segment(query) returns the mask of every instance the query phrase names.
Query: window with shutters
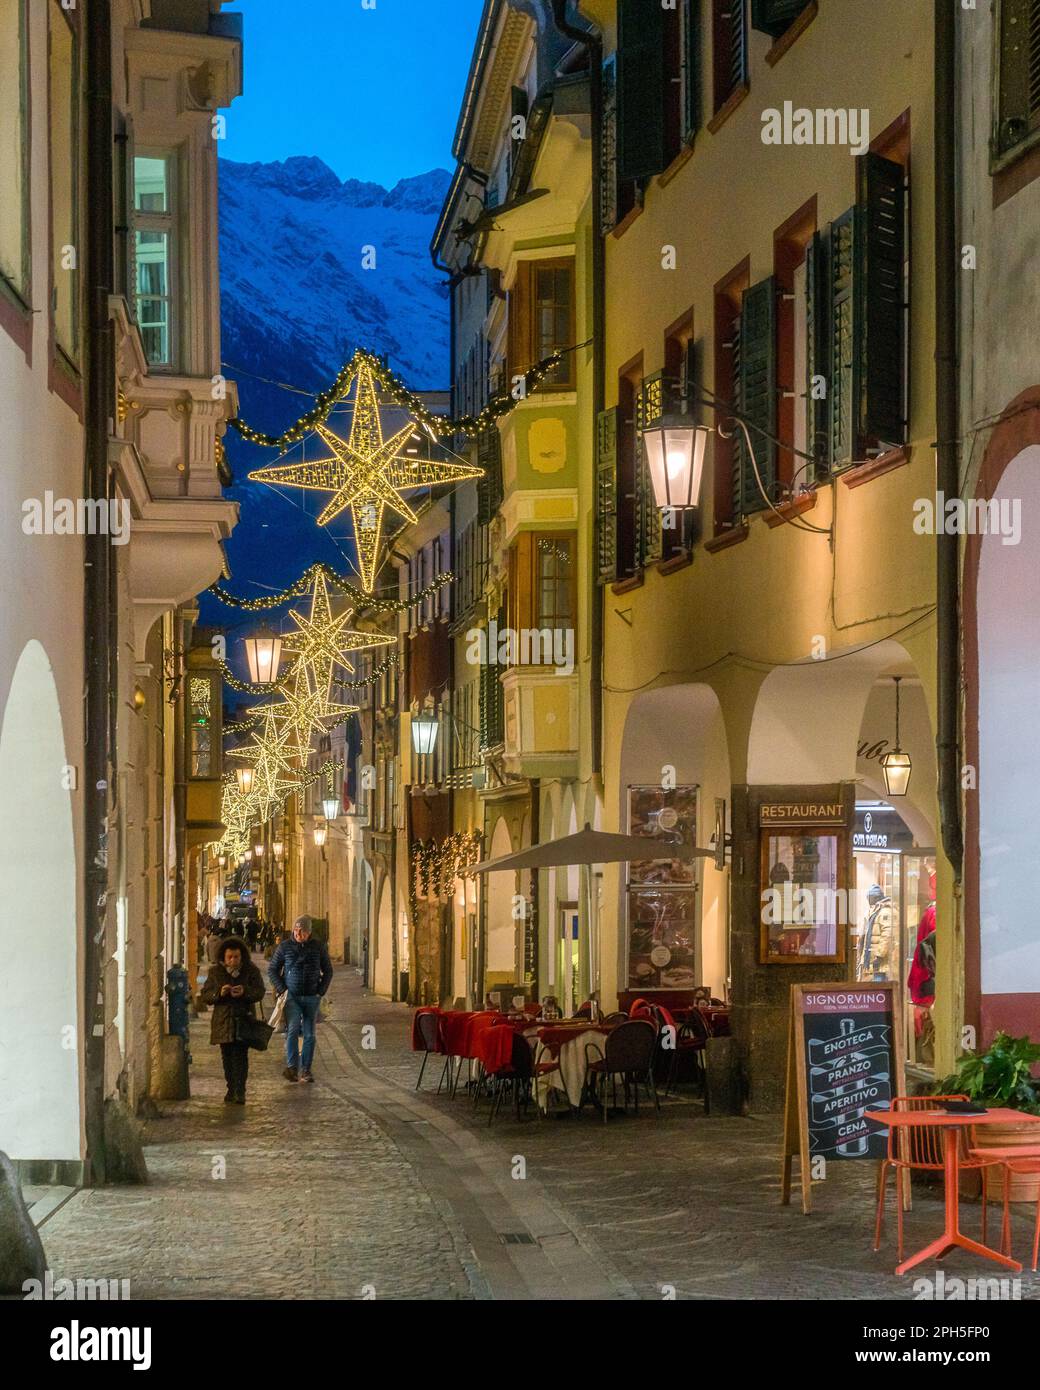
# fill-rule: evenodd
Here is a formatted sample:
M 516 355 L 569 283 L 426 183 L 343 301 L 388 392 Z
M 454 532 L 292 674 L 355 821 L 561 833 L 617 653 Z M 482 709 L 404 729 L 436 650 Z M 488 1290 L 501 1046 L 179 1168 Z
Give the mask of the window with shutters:
M 744 291 L 749 283 L 749 263 L 746 258 L 714 287 L 714 368 L 713 389 L 715 400 L 722 406 L 728 404 L 738 408 L 740 310 Z M 738 524 L 740 517 L 737 502 L 739 491 L 734 489 L 734 476 L 739 473 L 738 463 L 744 455 L 738 455 L 737 444 L 738 425 L 721 410 L 715 413 L 717 422 L 725 429 L 725 437 L 717 432 L 714 443 L 714 526 L 716 535 Z
M 613 582 L 618 578 L 618 519 L 617 496 L 618 485 L 617 464 L 618 409 L 614 407 L 600 413 L 597 419 L 596 458 L 596 552 L 597 578 L 600 583 Z
M 699 127 L 701 110 L 701 47 L 700 0 L 681 0 L 678 16 L 679 104 L 680 144 L 690 143 Z
M 636 493 L 636 551 L 634 567 L 637 571 L 662 558 L 662 535 L 661 514 L 656 501 L 642 439 L 642 432 L 652 420 L 659 418 L 664 411 L 664 373 L 659 371 L 642 381 L 635 403 L 635 418 L 633 435 L 634 469 L 637 482 Z
M 623 221 L 637 204 L 637 186 L 634 180 L 622 180 L 619 175 L 618 158 L 617 54 L 613 53 L 605 61 L 603 67 L 602 88 L 603 108 L 601 146 L 601 160 L 599 172 L 600 190 L 600 233 L 604 236 Z
M 777 425 L 777 482 L 779 497 L 785 497 L 816 481 L 816 469 L 806 458 L 807 330 L 806 260 L 808 248 L 816 231 L 816 199 L 812 198 L 774 233 L 774 273 L 777 289 L 776 321 Z
M 30 301 L 29 171 L 28 162 L 28 14 L 26 0 L 0 0 L 0 126 L 5 136 L 0 142 L 0 293 L 8 289 L 17 308 L 26 309 Z
M 618 386 L 616 502 L 617 510 L 617 580 L 622 581 L 638 577 L 642 567 L 643 523 L 642 461 L 637 439 L 637 422 L 641 412 L 642 364 L 641 359 L 619 375 Z
M 618 0 L 617 6 L 616 137 L 618 178 L 623 181 L 648 178 L 662 171 L 670 160 L 667 145 L 667 112 L 671 86 L 668 59 L 670 23 L 677 16 L 658 4 L 647 4 L 645 0 Z
M 995 113 L 993 141 L 993 163 L 998 168 L 1040 143 L 1040 0 L 999 0 L 995 81 Z
M 501 455 L 501 436 L 497 425 L 493 424 L 478 434 L 477 445 L 477 466 L 484 470 L 477 484 L 478 512 L 478 522 L 485 527 L 491 522 L 503 500 L 502 462 Z
M 807 263 L 807 431 L 816 437 L 821 463 L 837 471 L 897 449 L 906 443 L 908 412 L 909 268 L 906 172 L 903 164 L 871 151 L 857 159 L 858 202 L 812 242 Z M 827 384 L 826 410 L 813 383 L 823 377 Z
M 808 6 L 812 0 L 751 0 L 751 28 L 770 35 L 774 40 L 780 38 Z
M 777 288 L 775 278 L 771 276 L 744 291 L 737 335 L 737 362 L 738 407 L 747 426 L 747 435 L 738 425 L 734 460 L 733 493 L 738 516 L 751 515 L 777 500 L 777 451 L 775 442 L 777 425 L 776 320 Z
M 504 742 L 504 697 L 500 679 L 503 668 L 497 662 L 498 652 L 490 650 L 490 633 L 485 644 L 488 659 L 480 665 L 479 707 L 480 745 L 482 750 L 493 749 Z M 499 610 L 497 617 L 497 629 L 500 633 L 506 627 L 505 608 Z
M 747 0 L 712 0 L 713 26 L 713 47 L 712 72 L 714 111 L 718 112 L 734 94 L 746 86 L 748 78 L 747 43 Z

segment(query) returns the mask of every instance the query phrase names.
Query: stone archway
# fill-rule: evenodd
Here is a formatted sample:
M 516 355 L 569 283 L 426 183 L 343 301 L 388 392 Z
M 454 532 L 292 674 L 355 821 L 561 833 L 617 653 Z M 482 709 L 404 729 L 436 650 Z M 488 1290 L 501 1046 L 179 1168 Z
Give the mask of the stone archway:
M 5 903 L 0 921 L 0 957 L 4 962 L 4 1000 L 0 1015 L 0 1146 L 12 1159 L 81 1160 L 83 1151 L 80 1056 L 82 1039 L 77 918 L 78 884 L 72 810 L 61 710 L 51 665 L 42 644 L 32 639 L 21 652 L 3 711 L 0 738 L 0 879 Z
M 384 876 L 379 891 L 376 919 L 376 938 L 377 946 L 372 985 L 375 993 L 387 998 L 392 998 L 394 986 L 393 971 L 393 937 L 394 929 L 391 885 L 388 877 Z
M 712 834 L 715 798 L 730 799 L 731 775 L 725 720 L 718 696 L 710 686 L 698 683 L 670 685 L 641 693 L 630 704 L 625 722 L 620 759 L 618 825 L 623 830 L 628 828 L 629 788 L 680 787 L 695 786 L 698 823 L 694 828 L 698 845 L 706 847 Z M 696 981 L 720 993 L 729 974 L 727 888 L 728 871 L 719 872 L 705 860 L 695 873 L 697 899 L 694 916 L 696 970 L 702 977 Z M 626 924 L 630 913 L 623 865 L 616 878 L 619 928 L 616 958 L 618 990 L 634 987 L 633 971 L 642 963 L 631 950 Z M 605 950 L 603 962 L 604 976 L 613 963 Z
M 973 538 L 977 546 L 974 630 L 977 658 L 976 725 L 969 730 L 968 747 L 976 742 L 977 794 L 975 806 L 978 857 L 973 888 L 977 896 L 979 1020 L 984 1041 L 1000 1030 L 1037 1036 L 1037 1010 L 1040 1003 L 1040 930 L 1037 926 L 1030 867 L 1035 858 L 1034 807 L 1040 770 L 1040 734 L 1035 707 L 1040 678 L 1040 577 L 1035 538 L 1024 531 L 1018 544 L 1007 544 L 997 533 Z M 1011 458 L 989 496 L 990 503 L 1017 505 L 1027 526 L 1040 507 L 1040 444 L 1031 444 Z

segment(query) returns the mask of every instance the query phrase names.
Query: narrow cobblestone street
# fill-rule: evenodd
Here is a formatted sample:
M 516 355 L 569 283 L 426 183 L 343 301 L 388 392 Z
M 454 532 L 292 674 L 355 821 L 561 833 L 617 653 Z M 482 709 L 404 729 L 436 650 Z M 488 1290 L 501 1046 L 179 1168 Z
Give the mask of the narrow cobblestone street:
M 894 1278 L 894 1233 L 877 1256 L 871 1251 L 873 1166 L 834 1164 L 811 1217 L 778 1205 L 778 1127 L 774 1121 L 704 1116 L 697 1101 L 669 1099 L 659 1116 L 641 1106 L 640 1116 L 516 1121 L 506 1106 L 489 1130 L 486 1106 L 435 1094 L 440 1069 L 430 1060 L 421 1094 L 413 1090 L 420 1060 L 409 1048 L 410 1009 L 366 995 L 352 969 L 341 966 L 332 985 L 330 1017 L 320 1027 L 314 1086 L 290 1085 L 281 1077 L 281 1037 L 266 1055 L 254 1054 L 247 1107 L 224 1107 L 218 1052 L 208 1045 L 208 1016 L 193 1023 L 192 1100 L 166 1105 L 164 1117 L 145 1126 L 150 1185 L 79 1192 L 44 1220 L 41 1232 L 54 1277 L 129 1279 L 131 1298 L 625 1299 L 822 1298 L 913 1298 L 914 1278 Z M 937 1229 L 942 1215 L 933 1195 L 917 1191 L 907 1223 L 908 1250 Z M 1020 1296 L 1040 1298 L 1040 1282 L 1025 1274 Z M 946 1277 L 975 1272 L 954 1256 Z M 979 1208 L 965 1203 L 965 1227 L 974 1231 Z M 1016 1232 L 1022 1246 L 1027 1217 Z

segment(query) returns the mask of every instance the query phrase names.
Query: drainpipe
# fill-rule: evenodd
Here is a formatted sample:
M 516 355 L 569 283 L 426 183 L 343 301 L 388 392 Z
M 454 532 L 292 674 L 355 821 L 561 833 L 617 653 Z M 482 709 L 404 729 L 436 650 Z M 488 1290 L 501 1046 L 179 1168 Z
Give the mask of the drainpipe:
M 605 243 L 600 231 L 601 223 L 602 185 L 600 175 L 602 162 L 603 100 L 602 86 L 603 54 L 602 39 L 596 31 L 579 28 L 566 20 L 567 0 L 552 0 L 554 25 L 561 34 L 584 47 L 588 55 L 590 87 L 593 245 L 592 251 L 593 301 L 593 402 L 592 439 L 595 444 L 599 416 L 605 407 Z M 590 697 L 592 760 L 592 773 L 598 775 L 602 773 L 603 637 L 603 597 L 597 578 L 594 583 L 595 595 L 591 608 L 591 666 Z
M 959 497 L 959 375 L 958 268 L 956 194 L 956 0 L 935 0 L 935 65 L 936 411 L 937 415 L 936 488 L 948 497 Z M 960 667 L 959 536 L 937 532 L 937 740 L 938 794 L 942 848 L 953 869 L 958 892 L 962 876 L 964 852 L 960 792 Z
M 107 934 L 108 866 L 108 826 L 114 761 L 111 675 L 114 657 L 112 640 L 115 569 L 109 537 L 100 532 L 84 537 L 85 568 L 84 619 L 85 746 L 83 775 L 85 899 L 83 1021 L 85 1090 L 84 1107 L 88 1181 L 103 1182 L 107 1174 L 104 1135 L 104 1007 L 98 1003 L 102 988 Z M 114 343 L 108 303 L 114 279 L 113 218 L 112 214 L 113 150 L 111 87 L 111 24 L 108 5 L 89 5 L 86 16 L 86 206 L 92 210 L 83 261 L 86 272 L 86 330 L 84 388 L 85 422 L 85 497 L 108 501 L 111 491 L 108 455 L 114 400 Z

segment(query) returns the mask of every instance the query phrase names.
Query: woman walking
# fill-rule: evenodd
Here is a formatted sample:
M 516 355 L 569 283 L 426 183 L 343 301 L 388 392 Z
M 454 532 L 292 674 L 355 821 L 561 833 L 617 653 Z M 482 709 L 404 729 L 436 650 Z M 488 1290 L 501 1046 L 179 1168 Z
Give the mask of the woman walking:
M 251 961 L 245 944 L 240 938 L 228 937 L 221 942 L 216 961 L 211 967 L 201 993 L 201 1000 L 213 1006 L 210 1043 L 220 1045 L 227 1088 L 224 1104 L 244 1104 L 249 1060 L 249 1045 L 237 1040 L 236 1019 L 252 1015 L 254 1005 L 264 998 L 265 987 L 261 973 Z

